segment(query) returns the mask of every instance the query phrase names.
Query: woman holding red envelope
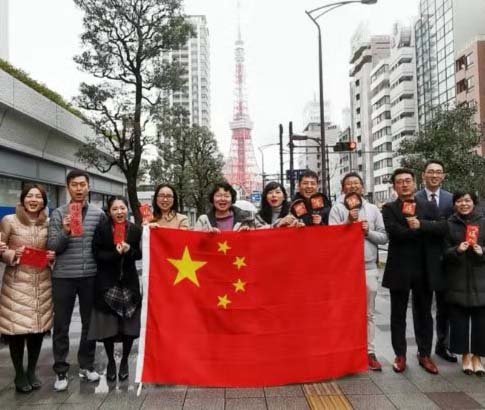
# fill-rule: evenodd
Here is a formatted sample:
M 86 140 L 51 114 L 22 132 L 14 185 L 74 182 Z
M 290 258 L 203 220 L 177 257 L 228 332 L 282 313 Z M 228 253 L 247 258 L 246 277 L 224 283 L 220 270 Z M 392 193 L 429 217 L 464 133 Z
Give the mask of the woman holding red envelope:
M 481 362 L 480 356 L 485 356 L 485 257 L 483 249 L 485 242 L 485 218 L 475 211 L 477 196 L 471 191 L 456 192 L 453 196 L 453 201 L 455 212 L 448 220 L 449 232 L 446 239 L 445 268 L 447 283 L 447 299 L 450 304 L 450 351 L 462 355 L 462 370 L 469 375 L 474 373 L 479 376 L 485 376 L 485 370 Z
M 93 240 L 93 251 L 97 266 L 97 273 L 95 281 L 95 301 L 90 323 L 88 339 L 103 341 L 108 359 L 106 375 L 108 381 L 114 381 L 116 377 L 116 365 L 114 357 L 114 342 L 123 342 L 123 352 L 118 374 L 118 379 L 122 381 L 128 379 L 128 359 L 134 339 L 139 336 L 140 328 L 140 319 L 141 297 L 138 275 L 134 261 L 141 259 L 140 241 L 142 232 L 140 228 L 127 220 L 128 212 L 128 205 L 125 197 L 115 196 L 108 199 L 108 220 L 103 220 L 96 228 Z
M 1 236 L 7 247 L 2 253 L 2 260 L 6 265 L 0 296 L 0 333 L 7 336 L 11 357 L 15 370 L 15 387 L 18 392 L 25 393 L 40 388 L 42 384 L 36 374 L 37 363 L 40 353 L 44 334 L 51 329 L 53 317 L 52 310 L 51 281 L 51 270 L 48 264 L 55 259 L 55 253 L 46 250 L 47 240 L 47 216 L 44 210 L 47 204 L 47 196 L 44 188 L 39 185 L 27 184 L 22 191 L 20 197 L 20 202 L 17 206 L 15 214 L 5 216 L 2 220 L 0 228 Z M 25 346 L 27 346 L 27 369 L 24 368 L 23 361 Z

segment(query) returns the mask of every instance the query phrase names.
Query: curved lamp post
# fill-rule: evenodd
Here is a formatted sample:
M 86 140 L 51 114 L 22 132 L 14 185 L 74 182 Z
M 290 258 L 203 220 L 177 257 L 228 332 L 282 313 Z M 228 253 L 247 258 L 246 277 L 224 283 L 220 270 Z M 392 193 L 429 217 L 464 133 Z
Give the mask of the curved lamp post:
M 318 46 L 319 68 L 319 88 L 320 122 L 320 143 L 319 143 L 321 151 L 321 176 L 322 192 L 328 194 L 329 194 L 326 184 L 326 168 L 325 135 L 324 112 L 323 83 L 322 43 L 321 28 L 317 20 L 325 14 L 337 8 L 350 4 L 357 3 L 368 5 L 377 3 L 377 0 L 351 0 L 347 1 L 343 1 L 327 4 L 305 12 L 316 26 L 318 30 Z

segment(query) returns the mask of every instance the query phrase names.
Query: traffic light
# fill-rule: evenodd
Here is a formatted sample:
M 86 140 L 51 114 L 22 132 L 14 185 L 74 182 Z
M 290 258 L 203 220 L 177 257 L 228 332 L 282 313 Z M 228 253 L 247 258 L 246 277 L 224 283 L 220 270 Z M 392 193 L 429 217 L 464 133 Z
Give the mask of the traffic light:
M 344 142 L 337 142 L 334 147 L 334 152 L 350 151 L 354 151 L 357 147 L 357 143 L 354 141 L 346 141 Z

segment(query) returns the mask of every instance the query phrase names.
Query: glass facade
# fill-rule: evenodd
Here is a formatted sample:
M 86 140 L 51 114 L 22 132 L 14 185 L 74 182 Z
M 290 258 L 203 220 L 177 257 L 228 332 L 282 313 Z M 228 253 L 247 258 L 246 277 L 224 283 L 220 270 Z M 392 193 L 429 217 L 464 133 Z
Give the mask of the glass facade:
M 418 119 L 420 127 L 424 126 L 432 117 L 433 106 L 445 105 L 453 101 L 455 97 L 454 68 L 453 6 L 451 0 L 420 0 L 420 18 L 415 25 L 416 47 Z

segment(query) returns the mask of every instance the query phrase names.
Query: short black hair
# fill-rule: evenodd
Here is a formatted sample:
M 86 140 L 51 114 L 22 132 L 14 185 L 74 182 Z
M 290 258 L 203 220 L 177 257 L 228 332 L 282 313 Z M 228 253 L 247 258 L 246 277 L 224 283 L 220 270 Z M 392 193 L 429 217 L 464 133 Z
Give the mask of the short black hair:
M 364 185 L 364 183 L 362 178 L 357 172 L 351 171 L 353 172 L 348 172 L 348 173 L 344 175 L 343 179 L 341 181 L 341 185 L 343 189 L 346 179 L 354 177 L 359 179 L 362 185 Z
M 316 179 L 317 183 L 319 180 L 318 174 L 314 171 L 309 169 L 305 169 L 303 173 L 301 173 L 298 179 L 298 183 L 302 183 L 300 182 L 304 179 L 302 178 L 311 178 Z
M 456 191 L 453 195 L 453 204 L 455 204 L 457 200 L 458 200 L 466 195 L 469 195 L 475 205 L 479 204 L 478 203 L 478 198 L 475 192 L 468 190 L 465 189 L 465 190 Z
M 66 182 L 68 186 L 70 182 L 70 181 L 75 178 L 80 177 L 85 177 L 88 184 L 90 180 L 89 175 L 86 171 L 76 169 L 72 169 L 67 175 L 66 178 Z
M 398 168 L 394 170 L 391 176 L 391 180 L 392 184 L 394 184 L 396 176 L 400 175 L 401 174 L 410 174 L 412 177 L 414 181 L 415 179 L 415 175 L 414 171 L 408 168 Z
M 178 207 L 178 196 L 176 191 L 174 187 L 171 185 L 167 183 L 162 183 L 157 186 L 155 190 L 152 202 L 153 214 L 156 218 L 161 218 L 162 214 L 161 210 L 157 203 L 157 197 L 160 190 L 165 187 L 170 189 L 172 191 L 173 195 L 173 202 L 172 206 L 170 210 L 176 212 L 178 212 L 179 208 Z
M 237 197 L 237 193 L 235 189 L 226 181 L 219 181 L 214 184 L 213 187 L 209 193 L 209 194 L 208 198 L 210 203 L 213 204 L 213 202 L 214 196 L 219 189 L 230 192 L 232 204 L 236 203 Z
M 426 171 L 427 167 L 432 164 L 436 164 L 441 166 L 443 170 L 443 172 L 445 171 L 445 167 L 443 162 L 440 160 L 435 159 L 431 159 L 425 162 L 424 166 L 423 170 Z
M 22 207 L 24 206 L 24 202 L 25 198 L 29 192 L 29 191 L 33 189 L 37 189 L 40 191 L 43 201 L 43 206 L 41 210 L 45 209 L 46 205 L 47 207 L 48 201 L 47 194 L 45 189 L 42 185 L 36 184 L 28 183 L 26 184 L 25 184 L 21 192 L 20 197 L 20 203 Z

